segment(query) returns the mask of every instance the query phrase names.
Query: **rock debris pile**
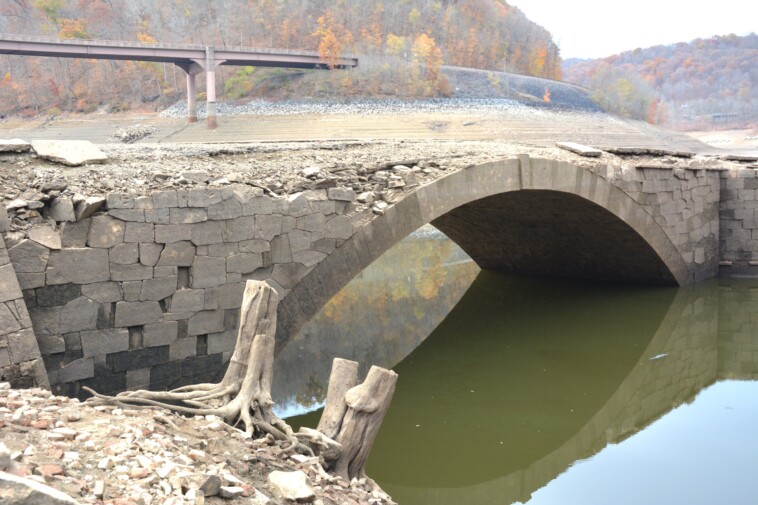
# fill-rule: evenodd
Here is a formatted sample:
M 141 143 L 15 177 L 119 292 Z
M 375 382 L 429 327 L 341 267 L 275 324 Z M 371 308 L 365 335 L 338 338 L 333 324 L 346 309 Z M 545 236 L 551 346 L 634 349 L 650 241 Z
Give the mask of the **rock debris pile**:
M 0 503 L 43 504 L 83 503 L 119 505 L 173 505 L 228 504 L 232 505 L 281 504 L 294 502 L 321 504 L 391 504 L 391 499 L 383 493 L 367 489 L 365 480 L 350 481 L 326 474 L 317 458 L 292 454 L 271 438 L 255 440 L 213 416 L 186 418 L 155 408 L 132 409 L 90 404 L 66 397 L 55 396 L 43 389 L 12 390 L 7 383 L 0 383 Z M 65 493 L 73 499 L 55 498 L 55 490 Z

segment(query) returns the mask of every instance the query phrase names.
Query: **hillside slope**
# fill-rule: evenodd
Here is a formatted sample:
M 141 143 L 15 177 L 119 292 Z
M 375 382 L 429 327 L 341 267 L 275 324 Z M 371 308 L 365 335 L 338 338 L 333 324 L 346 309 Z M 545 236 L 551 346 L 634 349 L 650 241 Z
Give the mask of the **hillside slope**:
M 758 36 L 754 33 L 743 37 L 731 35 L 695 40 L 691 42 L 633 50 L 609 57 L 595 60 L 566 60 L 563 65 L 566 80 L 598 91 L 598 96 L 609 109 L 624 115 L 659 123 L 682 129 L 700 128 L 750 127 L 758 122 Z

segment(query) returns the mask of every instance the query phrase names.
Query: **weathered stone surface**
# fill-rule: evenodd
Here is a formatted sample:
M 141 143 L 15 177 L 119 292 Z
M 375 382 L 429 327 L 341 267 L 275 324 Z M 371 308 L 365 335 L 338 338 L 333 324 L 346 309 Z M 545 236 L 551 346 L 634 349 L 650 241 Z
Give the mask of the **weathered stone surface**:
M 346 216 L 337 216 L 327 222 L 325 229 L 325 238 L 333 238 L 347 240 L 353 235 L 353 229 L 352 220 Z
M 174 294 L 177 288 L 177 277 L 171 276 L 172 277 L 167 277 L 145 280 L 143 283 L 140 297 L 140 301 L 160 301 Z
M 22 290 L 37 288 L 45 285 L 45 273 L 18 273 L 17 277 L 19 284 Z
M 54 230 L 49 226 L 39 226 L 31 228 L 28 232 L 28 238 L 49 249 L 58 250 L 62 248 L 61 234 Z
M 14 138 L 16 139 L 0 139 L 0 153 L 4 153 L 13 152 L 17 153 L 28 152 L 32 150 L 32 145 L 28 142 L 21 139 Z
M 172 313 L 192 313 L 201 311 L 204 309 L 205 299 L 205 291 L 201 289 L 181 289 L 183 290 L 176 291 L 172 297 L 170 305 L 170 309 Z
M 37 155 L 45 159 L 68 166 L 78 166 L 90 163 L 103 163 L 107 160 L 107 156 L 96 146 L 89 141 L 79 140 L 34 140 L 31 144 Z
M 33 325 L 34 331 L 37 336 L 50 335 L 60 335 L 60 319 L 61 307 L 38 307 L 29 310 Z
M 0 503 L 18 505 L 76 505 L 79 503 L 70 496 L 58 490 L 30 479 L 21 477 L 4 472 L 0 472 Z
M 50 250 L 46 247 L 32 240 L 25 239 L 18 244 L 8 249 L 8 254 L 13 264 L 14 270 L 18 273 L 35 273 L 44 272 L 47 266 L 49 258 Z
M 128 265 L 136 264 L 139 260 L 139 245 L 135 243 L 123 243 L 115 246 L 109 251 L 109 260 L 111 264 Z
M 90 217 L 105 206 L 106 199 L 102 197 L 92 196 L 80 202 L 75 205 L 75 215 L 77 222 Z
M 269 488 L 275 495 L 287 500 L 299 502 L 311 502 L 315 497 L 314 492 L 309 483 L 306 474 L 301 471 L 290 472 L 274 471 L 269 474 L 268 478 Z
M 95 375 L 94 360 L 91 356 L 73 361 L 60 369 L 56 373 L 57 378 L 59 383 L 65 383 L 90 378 Z
M 160 243 L 171 243 L 190 240 L 192 236 L 192 225 L 181 224 L 175 225 L 155 225 L 155 242 Z
M 131 195 L 123 193 L 111 193 L 107 195 L 107 205 L 108 209 L 130 209 L 134 208 L 134 199 Z
M 197 356 L 197 336 L 190 336 L 188 337 L 177 339 L 170 344 L 169 355 L 170 360 L 175 361 L 180 361 Z
M 206 311 L 200 312 L 189 319 L 188 326 L 188 336 L 205 335 L 203 334 L 215 333 L 224 331 L 224 311 L 220 310 L 214 311 Z
M 126 223 L 120 220 L 107 216 L 94 216 L 91 220 L 88 236 L 88 246 L 96 248 L 111 248 L 123 242 L 126 228 Z
M 146 219 L 144 210 L 136 209 L 111 209 L 108 213 L 111 217 L 127 222 L 145 223 Z
M 248 253 L 241 253 L 229 256 L 227 260 L 227 272 L 244 274 L 251 273 L 263 266 L 262 254 Z
M 331 200 L 344 201 L 351 202 L 355 200 L 356 196 L 355 191 L 351 189 L 347 188 L 328 188 L 328 198 Z
M 44 335 L 40 336 L 37 336 L 37 341 L 41 355 L 46 355 L 66 352 L 66 347 L 64 337 L 59 335 Z
M 77 248 L 72 248 L 51 252 L 47 273 L 47 284 L 64 284 L 69 283 L 88 284 L 106 281 L 110 280 L 110 273 L 107 249 Z
M 50 217 L 57 222 L 72 222 L 76 221 L 76 216 L 72 200 L 66 197 L 58 197 L 50 202 Z
M 39 357 L 40 353 L 34 332 L 31 328 L 26 328 L 9 334 L 5 337 L 7 342 L 11 359 L 13 363 L 21 363 L 33 360 Z
M 140 263 L 146 266 L 156 266 L 165 247 L 161 244 L 151 243 L 139 243 Z
M 61 312 L 60 332 L 64 334 L 84 330 L 96 329 L 99 306 L 100 305 L 86 297 L 82 296 L 66 304 L 63 308 Z
M 155 209 L 170 208 L 174 207 L 178 207 L 178 203 L 177 192 L 174 190 L 169 190 L 167 191 L 160 191 L 152 193 L 153 207 Z
M 111 264 L 110 268 L 112 281 L 127 281 L 146 280 L 153 277 L 153 268 L 139 264 L 125 265 Z
M 223 258 L 206 257 L 196 256 L 193 262 L 191 270 L 191 288 L 208 288 L 218 286 L 226 282 L 226 260 Z
M 0 208 L 0 233 L 5 233 L 11 230 L 11 222 L 6 211 Z
M 21 289 L 12 264 L 8 264 L 0 267 L 0 302 L 18 299 L 23 297 Z
M 178 323 L 174 321 L 167 321 L 158 323 L 145 325 L 143 331 L 143 343 L 144 347 L 153 347 L 169 345 L 178 338 Z
M 191 241 L 197 246 L 213 244 L 219 243 L 223 241 L 223 236 L 220 224 L 217 222 L 212 221 L 210 222 L 200 223 L 192 226 Z
M 190 241 L 180 241 L 180 242 L 167 243 L 160 256 L 157 266 L 191 266 L 195 258 L 196 248 Z
M 20 323 L 14 315 L 12 311 L 7 307 L 5 303 L 0 303 L 0 335 L 4 335 L 21 330 L 22 328 Z
M 208 215 L 206 209 L 196 208 L 174 208 L 176 207 L 170 209 L 170 224 L 191 224 L 204 222 L 208 220 Z
M 236 344 L 237 334 L 237 329 L 231 329 L 233 330 L 228 330 L 221 333 L 212 334 L 208 336 L 207 347 L 208 354 L 214 354 L 226 352 L 234 350 Z
M 227 221 L 226 225 L 225 236 L 224 235 L 225 240 L 232 242 L 238 242 L 253 239 L 255 232 L 255 216 L 248 216 L 246 217 L 241 217 Z
M 141 326 L 157 322 L 161 318 L 162 312 L 159 303 L 152 301 L 144 302 L 116 302 L 115 327 L 122 327 Z
M 37 304 L 42 307 L 61 306 L 73 301 L 81 296 L 82 287 L 75 284 L 66 284 L 64 285 L 56 285 L 41 287 L 35 291 Z
M 151 223 L 145 223 L 127 222 L 124 238 L 124 242 L 131 243 L 150 243 L 154 241 L 155 237 L 155 225 Z
M 255 224 L 255 238 L 261 239 L 269 241 L 282 232 L 282 227 L 283 217 L 280 215 L 256 215 Z
M 82 349 L 84 357 L 103 356 L 107 354 L 125 351 L 129 349 L 129 331 L 124 328 L 107 329 L 90 331 L 83 331 L 80 333 Z
M 90 219 L 85 219 L 78 222 L 71 222 L 63 223 L 60 228 L 62 244 L 62 248 L 84 248 L 86 245 L 87 237 L 89 230 Z
M 119 353 L 115 353 L 109 356 L 114 372 L 122 372 L 128 370 L 142 369 L 151 367 L 165 363 L 169 360 L 169 346 L 155 347 L 130 351 L 126 351 Z
M 112 303 L 122 300 L 123 296 L 121 289 L 117 282 L 105 282 L 101 283 L 97 283 L 81 286 L 81 294 L 97 302 L 104 303 Z

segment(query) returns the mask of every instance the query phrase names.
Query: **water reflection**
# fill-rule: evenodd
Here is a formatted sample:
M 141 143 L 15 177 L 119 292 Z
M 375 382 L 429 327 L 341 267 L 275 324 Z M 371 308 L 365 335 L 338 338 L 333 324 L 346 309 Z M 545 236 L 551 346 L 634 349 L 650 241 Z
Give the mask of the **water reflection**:
M 738 400 L 732 401 L 735 380 L 755 380 L 758 370 L 758 291 L 756 282 L 715 281 L 680 289 L 528 278 L 482 271 L 458 304 L 454 304 L 466 288 L 466 276 L 455 276 L 450 258 L 434 260 L 443 274 L 412 267 L 410 280 L 421 286 L 426 276 L 458 286 L 452 292 L 438 291 L 442 309 L 431 303 L 415 314 L 410 302 L 432 288 L 381 287 L 372 275 L 406 281 L 408 269 L 399 264 L 399 255 L 379 274 L 367 274 L 358 294 L 343 294 L 338 307 L 323 315 L 331 325 L 312 330 L 288 350 L 295 365 L 280 365 L 310 384 L 311 403 L 320 399 L 333 355 L 346 355 L 361 362 L 391 365 L 416 347 L 395 369 L 400 375 L 396 394 L 369 461 L 368 472 L 403 505 L 477 503 L 636 503 L 612 498 L 615 488 L 646 489 L 652 492 L 627 493 L 641 503 L 713 503 L 718 490 L 728 486 L 733 492 L 727 501 L 742 503 L 753 499 L 756 491 L 753 478 L 733 484 L 734 476 L 745 474 L 738 468 L 698 475 L 693 463 L 718 457 L 724 469 L 732 456 L 745 465 L 758 451 L 755 431 L 750 433 L 758 407 L 758 383 L 750 383 Z M 687 486 L 686 501 L 664 490 L 674 474 L 660 471 L 646 472 L 619 463 L 636 459 L 643 461 L 686 462 L 673 488 Z M 708 404 L 740 405 L 742 431 L 724 417 L 691 403 L 703 389 L 718 384 L 701 395 Z M 708 444 L 691 444 L 690 452 L 681 452 L 674 443 L 686 439 L 707 440 Z M 315 426 L 319 413 L 291 421 Z M 444 318 L 435 331 L 423 342 L 423 333 Z M 708 433 L 685 427 L 710 425 Z M 611 468 L 617 468 L 616 478 L 608 477 Z M 392 304 L 394 290 L 403 293 Z M 446 306 L 456 306 L 445 319 Z M 686 419 L 695 414 L 701 422 Z M 751 457 L 736 458 L 739 451 Z M 419 321 L 417 332 L 408 332 Z

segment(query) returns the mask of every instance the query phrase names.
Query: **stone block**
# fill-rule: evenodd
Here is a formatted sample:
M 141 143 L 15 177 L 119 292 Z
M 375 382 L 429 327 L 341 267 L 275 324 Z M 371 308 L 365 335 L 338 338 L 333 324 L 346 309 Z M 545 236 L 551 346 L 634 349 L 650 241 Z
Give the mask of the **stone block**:
M 260 196 L 252 199 L 243 205 L 243 214 L 246 216 L 254 215 L 256 216 L 282 213 L 286 211 L 288 204 L 287 200 L 283 198 L 275 198 L 267 196 Z
M 309 248 L 311 244 L 311 232 L 299 230 L 294 230 L 288 233 L 289 244 L 290 246 L 291 252 L 303 251 Z
M 62 248 L 61 234 L 54 230 L 49 226 L 38 226 L 30 229 L 28 232 L 29 239 L 49 249 L 53 249 L 58 250 Z
M 173 266 L 155 266 L 154 269 L 154 273 L 153 277 L 156 278 L 171 276 L 175 276 L 179 275 L 179 267 Z M 188 279 L 188 272 L 187 277 Z
M 0 267 L 0 302 L 3 302 L 23 298 L 22 292 L 12 264 L 8 264 Z
M 266 252 L 270 251 L 270 242 L 265 240 L 259 239 L 254 239 L 245 241 L 239 243 L 239 252 L 260 253 Z
M 255 215 L 255 238 L 269 241 L 282 232 L 282 223 L 283 219 L 281 215 Z
M 145 369 L 130 370 L 126 371 L 126 386 L 127 390 L 132 390 L 148 389 L 150 386 L 150 368 L 143 368 Z
M 297 219 L 297 229 L 307 231 L 318 233 L 325 233 L 326 217 L 322 214 L 310 214 Z
M 174 190 L 169 190 L 167 191 L 160 191 L 152 193 L 153 207 L 155 209 L 160 209 L 167 208 L 178 207 L 178 203 L 177 192 Z
M 21 273 L 17 275 L 17 279 L 22 290 L 26 290 L 41 287 L 45 285 L 45 273 Z
M 217 308 L 223 310 L 240 308 L 246 283 L 239 282 L 240 283 L 227 284 L 217 288 L 218 298 Z
M 105 205 L 106 199 L 102 197 L 93 196 L 87 198 L 83 201 L 78 202 L 75 206 L 75 212 L 76 220 L 79 221 L 91 217 Z
M 9 216 L 5 210 L 0 208 L 0 233 L 5 233 L 11 230 L 11 222 Z
M 221 227 L 219 223 L 211 221 L 192 225 L 191 240 L 197 246 L 219 243 L 223 241 L 223 236 Z
M 285 289 L 293 289 L 301 279 L 308 273 L 309 269 L 298 263 L 290 263 L 288 264 L 280 264 L 274 265 L 272 276 L 273 279 Z
M 86 246 L 87 236 L 89 231 L 90 219 L 85 219 L 81 221 L 73 223 L 66 223 L 62 224 L 60 229 L 61 233 L 62 248 L 83 248 Z
M 351 189 L 347 188 L 328 188 L 328 198 L 331 200 L 343 201 L 350 202 L 354 201 L 356 197 L 355 191 Z
M 253 239 L 255 234 L 255 216 L 247 216 L 245 217 L 241 217 L 227 221 L 225 231 L 225 240 L 231 242 L 239 242 Z
M 202 289 L 182 289 L 173 294 L 170 304 L 170 311 L 173 313 L 191 313 L 203 311 L 205 307 L 205 291 Z
M 142 265 L 154 267 L 158 263 L 160 256 L 164 248 L 163 244 L 149 243 L 139 243 L 139 260 Z
M 161 253 L 157 266 L 180 266 L 184 267 L 191 266 L 195 258 L 196 250 L 195 246 L 190 241 L 181 241 L 167 244 Z
M 87 242 L 89 247 L 98 248 L 110 248 L 123 242 L 126 227 L 125 222 L 108 216 L 96 216 L 91 219 Z
M 209 355 L 213 354 L 217 354 L 229 351 L 233 351 L 235 348 L 238 330 L 229 330 L 222 332 L 208 335 L 207 346 L 207 351 Z
M 169 345 L 178 338 L 178 323 L 175 321 L 169 321 L 146 325 L 143 327 L 143 343 L 144 347 L 155 347 Z
M 94 377 L 95 373 L 94 360 L 91 356 L 73 361 L 56 371 L 57 383 L 64 383 L 76 381 Z
M 133 265 L 139 262 L 139 245 L 135 243 L 123 243 L 113 247 L 109 252 L 109 260 L 111 264 L 126 265 Z
M 106 195 L 108 209 L 130 209 L 134 208 L 134 198 L 130 195 L 122 193 L 114 193 Z
M 101 282 L 103 283 L 98 283 L 81 286 L 81 294 L 99 303 L 111 303 L 120 301 L 123 299 L 123 295 L 118 283 L 114 282 Z
M 140 297 L 140 301 L 160 301 L 174 294 L 177 288 L 177 277 L 172 275 L 171 277 L 167 277 L 145 280 L 142 285 L 142 289 Z
M 49 217 L 58 222 L 72 222 L 76 221 L 76 216 L 74 206 L 72 200 L 66 197 L 59 197 L 51 201 L 49 208 Z
M 208 220 L 208 214 L 205 209 L 197 208 L 170 208 L 170 224 L 191 224 L 204 222 Z
M 312 267 L 316 265 L 326 258 L 327 254 L 319 251 L 307 250 L 303 251 L 300 251 L 293 253 L 292 260 L 294 262 L 299 263 L 307 267 Z
M 40 357 L 40 353 L 37 341 L 34 332 L 31 328 L 26 328 L 10 334 L 6 336 L 10 357 L 13 363 L 19 364 Z
M 144 210 L 136 209 L 113 209 L 107 213 L 112 217 L 126 222 L 145 223 L 146 219 Z
M 64 341 L 65 347 L 64 351 L 82 351 L 81 336 L 79 332 L 65 334 L 62 338 Z
M 45 355 L 61 353 L 66 351 L 66 347 L 64 337 L 59 335 L 46 335 L 42 336 L 37 336 L 37 341 L 41 355 Z
M 351 219 L 346 216 L 337 216 L 327 222 L 324 232 L 326 238 L 332 238 L 346 240 L 352 236 L 353 232 L 353 227 Z
M 121 283 L 121 289 L 123 293 L 123 300 L 129 302 L 136 302 L 140 300 L 140 296 L 142 291 L 142 285 L 143 281 L 137 280 L 139 281 L 129 281 Z
M 311 210 L 310 202 L 305 193 L 297 193 L 288 196 L 288 210 L 287 214 L 297 218 L 309 214 Z
M 108 253 L 107 249 L 96 249 L 88 248 L 76 249 L 72 248 L 51 252 L 47 273 L 47 284 L 64 284 L 68 283 L 83 284 L 88 284 L 106 281 L 110 280 Z
M 135 197 L 134 202 L 134 208 L 141 210 L 154 210 L 154 208 L 152 196 L 142 196 L 138 197 Z
M 36 300 L 37 304 L 42 307 L 61 306 L 66 304 L 80 297 L 82 293 L 82 286 L 74 284 L 67 284 L 63 285 L 44 286 L 35 290 Z
M 16 245 L 8 249 L 8 254 L 13 265 L 14 270 L 18 273 L 40 273 L 45 271 L 47 266 L 50 254 L 50 249 L 33 240 L 25 239 Z
M 202 335 L 212 333 L 216 333 L 224 331 L 224 310 L 216 310 L 214 311 L 203 311 L 191 317 L 188 322 L 188 336 Z
M 173 243 L 183 241 L 189 241 L 192 236 L 192 226 L 185 224 L 174 224 L 170 225 L 155 225 L 155 242 L 160 243 Z
M 125 231 L 124 242 L 131 243 L 152 243 L 155 239 L 155 225 L 151 223 L 145 223 L 127 222 Z
M 62 308 L 60 318 L 60 333 L 68 333 L 86 330 L 97 329 L 97 322 L 98 318 L 99 304 L 86 297 L 82 296 L 68 303 Z
M 226 260 L 226 273 L 235 273 L 244 274 L 251 273 L 263 266 L 263 259 L 262 254 L 250 253 L 242 253 L 229 256 Z
M 29 310 L 30 315 L 35 333 L 38 337 L 46 335 L 56 335 L 60 334 L 60 319 L 61 307 L 38 307 Z
M 170 223 L 170 210 L 167 208 L 163 209 L 145 210 L 145 221 L 148 223 L 167 225 Z
M 4 335 L 21 330 L 22 326 L 20 322 L 8 306 L 4 303 L 0 303 L 0 335 Z
M 208 218 L 212 220 L 226 220 L 238 218 L 243 215 L 242 206 L 239 202 L 234 199 L 228 199 L 210 206 L 207 213 Z
M 201 254 L 202 255 L 210 256 L 215 257 L 223 257 L 225 258 L 233 254 L 237 254 L 239 251 L 239 245 L 237 242 L 233 242 L 229 243 L 225 242 L 223 243 L 215 244 L 211 244 L 207 246 L 200 246 L 207 250 L 207 254 Z M 198 255 L 200 252 L 200 248 L 198 248 Z
M 122 328 L 134 326 L 141 326 L 157 322 L 162 317 L 162 311 L 159 303 L 154 301 L 148 301 L 144 302 L 116 302 L 115 326 Z
M 197 354 L 197 337 L 193 336 L 177 339 L 170 344 L 169 356 L 171 361 L 180 361 L 189 358 L 195 357 Z
M 204 257 L 196 256 L 191 267 L 191 288 L 205 288 L 216 287 L 226 282 L 226 259 L 222 258 Z
M 126 351 L 129 349 L 129 331 L 124 328 L 112 328 L 92 331 L 83 331 L 80 333 L 83 355 L 84 357 L 101 356 L 108 354 Z
M 112 280 L 117 281 L 126 281 L 145 280 L 153 277 L 153 268 L 139 264 L 127 265 L 112 264 L 110 267 Z
M 166 363 L 169 359 L 169 346 L 162 346 L 122 352 L 108 355 L 107 361 L 110 363 L 114 372 L 121 372 L 131 370 L 148 368 Z

